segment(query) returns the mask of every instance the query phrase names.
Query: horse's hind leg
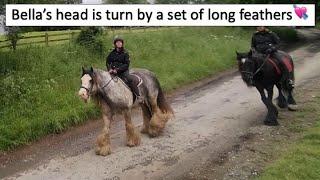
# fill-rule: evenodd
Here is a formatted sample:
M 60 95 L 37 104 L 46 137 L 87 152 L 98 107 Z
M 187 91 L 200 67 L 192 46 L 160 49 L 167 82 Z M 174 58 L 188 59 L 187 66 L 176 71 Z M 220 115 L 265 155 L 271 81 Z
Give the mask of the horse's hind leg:
M 152 114 L 150 122 L 149 131 L 148 131 L 150 136 L 153 137 L 154 137 L 158 136 L 164 127 L 166 122 L 166 118 L 163 115 L 163 114 L 159 108 L 157 104 L 157 98 L 156 96 L 151 98 L 150 103 L 152 111 L 151 115 Z
M 286 99 L 283 94 L 282 89 L 282 87 L 280 83 L 279 83 L 277 84 L 276 84 L 279 94 L 278 98 L 277 99 L 277 103 L 278 107 L 283 108 L 287 108 L 288 104 Z
M 141 141 L 140 136 L 140 134 L 136 131 L 131 119 L 131 110 L 127 110 L 129 111 L 124 112 L 125 124 L 126 129 L 127 143 L 128 146 L 131 147 L 139 145 Z
M 295 100 L 293 96 L 293 89 L 290 89 L 288 93 L 288 110 L 292 111 L 296 111 L 298 109 L 298 105 L 297 105 Z
M 141 133 L 148 134 L 149 130 L 150 123 L 151 117 L 151 113 L 148 107 L 149 106 L 147 106 L 145 104 L 141 105 L 141 106 L 143 114 L 143 126 L 141 130 Z

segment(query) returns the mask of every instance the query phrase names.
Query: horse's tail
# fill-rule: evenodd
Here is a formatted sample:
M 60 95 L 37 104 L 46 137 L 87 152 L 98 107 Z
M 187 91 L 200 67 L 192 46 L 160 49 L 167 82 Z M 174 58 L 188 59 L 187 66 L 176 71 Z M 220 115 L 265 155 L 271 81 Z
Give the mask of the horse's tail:
M 168 114 L 172 114 L 173 116 L 174 112 L 171 106 L 170 105 L 167 101 L 165 97 L 161 87 L 160 84 L 157 79 L 156 79 L 158 86 L 158 91 L 157 102 L 158 106 L 162 112 Z

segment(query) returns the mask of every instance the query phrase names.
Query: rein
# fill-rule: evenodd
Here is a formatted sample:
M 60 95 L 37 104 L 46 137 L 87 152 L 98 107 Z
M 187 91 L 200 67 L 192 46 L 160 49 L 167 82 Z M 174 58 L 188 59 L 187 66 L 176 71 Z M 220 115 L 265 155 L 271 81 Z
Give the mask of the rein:
M 249 71 L 241 71 L 242 73 L 246 73 L 251 75 L 253 77 L 258 73 L 260 72 L 263 67 L 266 63 L 268 59 L 270 56 L 270 54 L 268 54 L 261 66 L 257 69 L 254 73 Z
M 103 89 L 109 85 L 112 80 L 116 79 L 116 81 L 118 81 L 118 77 L 116 76 L 112 76 L 112 77 L 104 86 L 103 85 L 101 89 Z
M 118 81 L 118 77 L 116 76 L 112 76 L 110 80 L 104 85 L 100 88 L 103 89 L 109 85 L 112 80 L 115 80 L 116 83 Z M 92 84 L 90 89 L 86 87 L 81 85 L 80 88 L 81 89 L 82 88 L 86 90 L 88 94 L 92 94 L 91 93 L 93 86 Z

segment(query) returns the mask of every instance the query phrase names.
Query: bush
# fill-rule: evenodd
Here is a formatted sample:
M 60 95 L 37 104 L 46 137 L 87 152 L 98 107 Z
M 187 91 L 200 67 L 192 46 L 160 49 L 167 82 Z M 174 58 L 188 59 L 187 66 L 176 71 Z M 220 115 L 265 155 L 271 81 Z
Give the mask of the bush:
M 102 55 L 104 51 L 105 47 L 103 41 L 103 36 L 102 38 L 103 33 L 103 29 L 99 27 L 87 27 L 82 29 L 76 41 L 78 43 L 86 48 L 90 51 L 94 51 L 94 52 L 99 54 Z
M 295 42 L 299 39 L 298 38 L 297 31 L 295 29 L 287 27 L 273 27 L 270 29 L 274 32 L 280 37 L 281 41 L 288 43 Z
M 11 48 L 14 50 L 16 50 L 17 43 L 18 41 L 21 37 L 20 35 L 21 31 L 19 27 L 6 27 L 6 32 L 7 30 L 6 36 L 7 40 L 11 41 L 10 42 Z

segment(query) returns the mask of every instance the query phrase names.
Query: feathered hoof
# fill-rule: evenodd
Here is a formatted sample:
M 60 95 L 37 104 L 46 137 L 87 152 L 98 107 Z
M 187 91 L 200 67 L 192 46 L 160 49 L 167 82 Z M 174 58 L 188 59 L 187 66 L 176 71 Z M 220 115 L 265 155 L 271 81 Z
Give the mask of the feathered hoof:
M 102 147 L 97 147 L 95 151 L 96 155 L 106 156 L 110 154 L 111 154 L 111 150 L 109 146 L 104 146 Z
M 294 104 L 296 105 L 290 104 L 288 106 L 288 110 L 293 111 L 297 111 L 298 109 L 298 105 Z
M 280 124 L 276 121 L 264 121 L 264 124 L 268 126 L 277 126 Z
M 161 130 L 157 127 L 150 126 L 149 130 L 148 131 L 149 136 L 152 138 L 159 136 Z
M 140 145 L 141 141 L 141 139 L 139 135 L 140 134 L 135 133 L 133 136 L 128 138 L 127 142 L 127 146 L 132 147 Z
M 277 104 L 279 108 L 283 109 L 288 107 L 287 103 L 283 101 L 279 101 L 279 100 L 278 98 Z

